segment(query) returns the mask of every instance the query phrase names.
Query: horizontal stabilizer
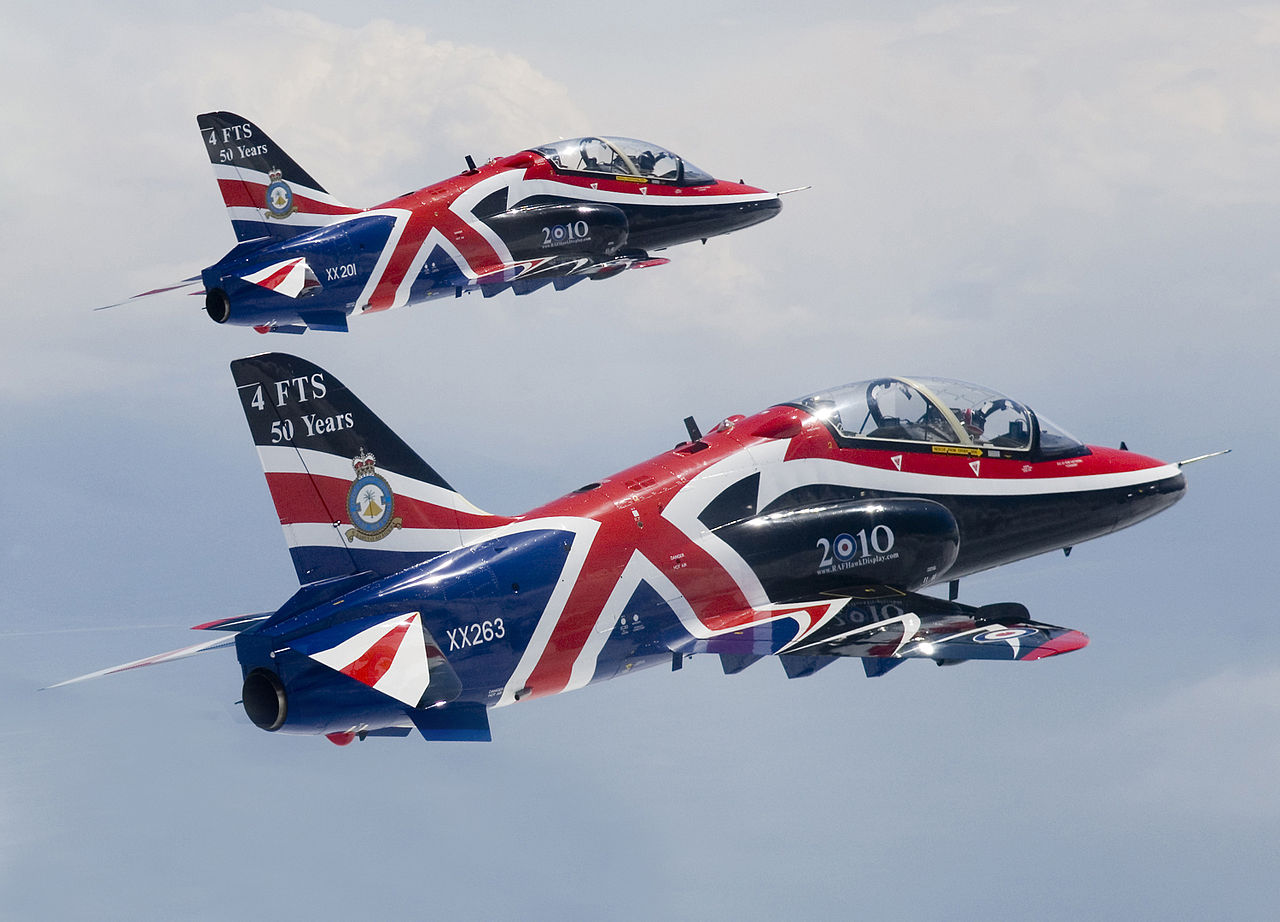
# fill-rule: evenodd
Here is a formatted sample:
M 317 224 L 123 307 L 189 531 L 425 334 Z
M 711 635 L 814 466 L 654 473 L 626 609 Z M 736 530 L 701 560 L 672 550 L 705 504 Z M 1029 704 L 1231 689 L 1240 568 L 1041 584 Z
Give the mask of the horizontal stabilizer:
M 149 290 L 132 296 L 122 301 L 100 306 L 93 309 L 97 311 L 109 309 L 132 303 L 142 299 L 164 294 L 181 292 L 190 295 L 205 295 L 202 277 L 196 276 L 171 285 Z
M 271 617 L 271 612 L 240 615 L 204 623 L 192 627 L 192 630 L 202 630 L 229 631 L 238 633 L 267 620 Z
M 120 672 L 185 658 L 210 650 L 235 645 L 235 635 L 216 637 L 196 644 L 160 654 L 150 656 L 124 664 L 99 670 L 88 674 L 56 683 L 46 687 L 51 689 L 77 683 Z

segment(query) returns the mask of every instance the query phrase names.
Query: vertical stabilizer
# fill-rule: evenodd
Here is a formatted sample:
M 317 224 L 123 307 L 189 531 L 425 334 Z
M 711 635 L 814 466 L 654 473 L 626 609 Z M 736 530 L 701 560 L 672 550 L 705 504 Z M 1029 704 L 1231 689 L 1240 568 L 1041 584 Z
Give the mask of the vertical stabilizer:
M 370 570 L 386 575 L 456 548 L 511 520 L 483 512 L 468 502 L 333 375 L 304 359 L 276 353 L 235 360 L 230 366 L 300 581 L 304 583 Z
M 345 215 L 359 213 L 360 209 L 351 208 L 336 201 L 301 167 L 257 126 L 241 116 L 228 112 L 211 112 L 197 116 L 201 135 L 237 238 L 241 242 L 263 238 L 286 239 L 333 222 Z

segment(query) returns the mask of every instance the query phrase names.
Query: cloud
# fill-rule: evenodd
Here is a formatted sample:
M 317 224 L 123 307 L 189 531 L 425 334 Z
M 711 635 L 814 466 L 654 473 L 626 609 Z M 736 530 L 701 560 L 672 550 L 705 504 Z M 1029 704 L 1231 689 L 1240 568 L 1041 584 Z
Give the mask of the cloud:
M 8 33 L 3 75 L 24 86 L 25 103 L 7 114 L 9 137 L 24 138 L 0 155 L 8 218 L 0 232 L 0 246 L 23 271 L 10 278 L 4 345 L 0 347 L 0 396 L 25 401 L 137 381 L 173 361 L 167 354 L 153 361 L 141 341 L 165 331 L 176 340 L 189 334 L 198 302 L 180 297 L 93 315 L 90 308 L 192 275 L 234 243 L 197 135 L 193 116 L 214 107 L 241 112 L 259 124 L 338 197 L 365 206 L 461 171 L 467 152 L 479 160 L 543 141 L 584 120 L 565 87 L 519 56 L 434 37 L 423 28 L 380 20 L 350 28 L 304 13 L 268 10 L 231 16 L 195 30 L 186 23 L 106 20 L 91 46 L 65 48 L 63 34 L 35 29 Z M 113 74 L 109 90 L 99 75 Z M 47 374 L 55 355 L 58 375 Z

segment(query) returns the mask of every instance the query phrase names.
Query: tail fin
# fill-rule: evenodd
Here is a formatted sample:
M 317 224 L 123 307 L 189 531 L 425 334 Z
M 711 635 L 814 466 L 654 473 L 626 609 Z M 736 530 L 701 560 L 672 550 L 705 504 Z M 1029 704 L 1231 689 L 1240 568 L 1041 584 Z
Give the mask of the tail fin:
M 237 238 L 241 242 L 267 237 L 285 239 L 333 222 L 342 216 L 360 211 L 337 202 L 304 170 L 259 128 L 247 119 L 230 112 L 214 112 L 198 115 L 198 124 Z
M 304 359 L 274 352 L 231 362 L 231 368 L 300 582 L 307 583 L 369 570 L 385 575 L 456 548 L 488 530 L 511 522 L 508 518 L 491 515 L 472 506 L 333 375 Z

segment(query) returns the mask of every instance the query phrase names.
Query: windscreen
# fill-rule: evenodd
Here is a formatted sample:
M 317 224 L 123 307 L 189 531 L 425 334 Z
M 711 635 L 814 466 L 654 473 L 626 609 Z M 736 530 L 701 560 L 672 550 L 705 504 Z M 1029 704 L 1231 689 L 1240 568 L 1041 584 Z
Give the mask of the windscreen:
M 552 142 L 532 149 L 546 158 L 558 169 L 570 172 L 600 173 L 644 178 L 649 181 L 687 185 L 714 183 L 713 177 L 660 145 L 629 138 L 588 136 Z

